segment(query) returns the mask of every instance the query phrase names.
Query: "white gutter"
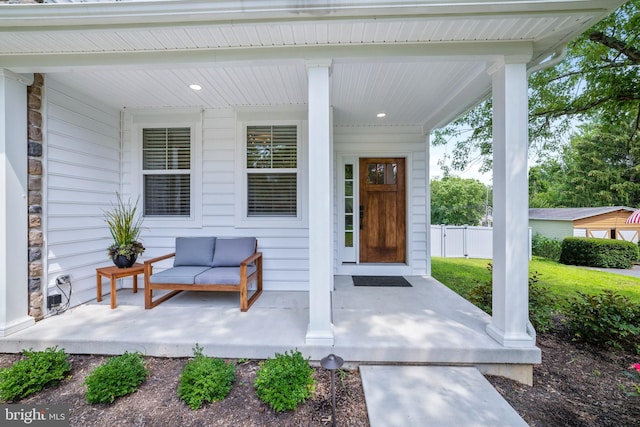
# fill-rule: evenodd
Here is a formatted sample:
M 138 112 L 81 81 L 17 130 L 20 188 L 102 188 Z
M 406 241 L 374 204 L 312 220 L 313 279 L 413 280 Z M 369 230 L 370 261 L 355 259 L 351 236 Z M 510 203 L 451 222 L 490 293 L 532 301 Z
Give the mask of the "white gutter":
M 566 44 L 557 49 L 554 53 L 548 60 L 540 62 L 532 66 L 527 69 L 527 75 L 530 75 L 536 72 L 555 66 L 564 60 L 566 57 L 568 49 Z
M 479 0 L 472 1 L 456 0 L 447 1 L 367 0 L 336 1 L 320 0 L 293 1 L 289 0 L 247 0 L 241 1 L 219 0 L 190 0 L 186 1 L 168 0 L 149 1 L 65 3 L 25 4 L 0 4 L 0 26 L 24 31 L 29 27 L 44 28 L 48 27 L 71 26 L 129 25 L 138 24 L 145 26 L 179 22 L 208 23 L 223 21 L 228 23 L 267 20 L 293 20 L 357 18 L 408 17 L 432 17 L 491 16 L 507 14 L 558 14 L 578 12 L 588 14 L 603 15 L 623 4 L 623 0 L 513 0 L 509 1 Z

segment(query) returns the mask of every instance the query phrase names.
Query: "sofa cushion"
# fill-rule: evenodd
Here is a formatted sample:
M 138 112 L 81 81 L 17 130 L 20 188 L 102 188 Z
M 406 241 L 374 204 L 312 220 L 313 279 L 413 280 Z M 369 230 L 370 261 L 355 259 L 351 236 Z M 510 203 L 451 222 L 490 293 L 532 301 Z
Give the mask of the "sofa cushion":
M 212 266 L 213 256 L 216 241 L 216 237 L 176 237 L 176 246 L 174 263 L 174 267 L 183 266 Z
M 217 239 L 216 244 L 216 248 L 213 259 L 213 267 L 230 267 L 239 266 L 242 261 L 255 253 L 256 238 L 252 237 L 241 237 L 243 238 L 221 239 Z
M 240 285 L 240 267 L 215 267 L 203 272 L 195 277 L 195 284 L 219 284 Z M 250 264 L 247 268 L 247 274 L 250 275 L 256 271 L 256 267 Z
M 189 284 L 195 284 L 195 277 L 206 271 L 212 269 L 207 266 L 180 266 L 178 267 L 174 267 L 151 275 L 150 279 L 150 283 L 166 283 Z

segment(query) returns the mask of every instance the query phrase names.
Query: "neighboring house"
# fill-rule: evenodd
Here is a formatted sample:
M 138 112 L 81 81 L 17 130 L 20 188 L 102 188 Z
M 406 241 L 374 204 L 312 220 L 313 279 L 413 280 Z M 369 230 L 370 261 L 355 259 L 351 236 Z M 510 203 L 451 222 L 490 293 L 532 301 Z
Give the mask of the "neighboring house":
M 146 223 L 142 236 L 147 258 L 171 251 L 176 235 L 256 236 L 264 256 L 264 289 L 309 291 L 308 344 L 333 344 L 331 302 L 334 275 L 430 275 L 429 134 L 488 97 L 493 96 L 493 318 L 486 332 L 505 347 L 533 347 L 536 339 L 528 324 L 527 75 L 562 60 L 565 44 L 622 4 L 621 0 L 531 0 L 444 2 L 391 0 L 234 2 L 179 1 L 0 5 L 0 170 L 2 177 L 0 203 L 0 336 L 26 327 L 47 312 L 42 301 L 55 290 L 56 276 L 70 274 L 73 284 L 73 305 L 95 298 L 95 269 L 108 263 L 105 250 L 111 241 L 102 215 L 118 193 L 141 201 Z
M 571 236 L 582 237 L 609 238 L 637 242 L 640 224 L 627 224 L 626 221 L 633 212 L 633 208 L 621 206 L 608 207 L 566 208 L 529 208 L 529 223 L 534 235 L 539 234 L 549 238 L 560 239 Z

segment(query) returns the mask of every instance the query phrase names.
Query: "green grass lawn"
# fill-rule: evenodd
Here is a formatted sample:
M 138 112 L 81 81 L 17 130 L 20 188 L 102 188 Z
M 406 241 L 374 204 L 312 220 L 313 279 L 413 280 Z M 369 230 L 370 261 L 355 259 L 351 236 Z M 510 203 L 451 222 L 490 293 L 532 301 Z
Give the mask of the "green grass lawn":
M 636 304 L 640 304 L 640 278 L 631 277 L 560 264 L 544 258 L 534 257 L 529 264 L 529 274 L 537 272 L 539 283 L 545 285 L 558 299 L 558 304 L 571 299 L 578 291 L 588 294 L 597 294 L 604 290 L 609 289 L 627 297 Z M 432 260 L 432 276 L 462 296 L 466 298 L 468 291 L 474 286 L 475 281 L 484 282 L 490 281 L 491 274 L 487 267 L 491 260 L 483 259 L 439 258 L 435 256 Z

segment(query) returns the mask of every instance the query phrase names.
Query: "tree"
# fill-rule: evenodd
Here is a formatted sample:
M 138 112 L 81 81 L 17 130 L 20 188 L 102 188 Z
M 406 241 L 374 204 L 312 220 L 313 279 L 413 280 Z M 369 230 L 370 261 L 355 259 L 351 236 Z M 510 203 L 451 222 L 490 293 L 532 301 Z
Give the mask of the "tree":
M 488 187 L 479 181 L 474 179 L 465 179 L 454 176 L 445 177 L 441 180 L 435 180 L 431 181 L 431 224 L 466 225 L 478 225 L 483 217 L 485 216 Z
M 619 205 L 640 206 L 640 140 L 637 130 L 631 137 L 628 129 L 624 128 L 624 123 L 614 127 L 609 126 L 605 121 L 581 127 L 581 133 L 574 136 L 568 146 L 564 148 L 560 159 L 550 159 L 530 169 L 529 174 L 530 207 L 573 207 Z
M 640 118 L 640 0 L 631 0 L 569 44 L 567 58 L 555 67 L 532 74 L 529 78 L 529 129 L 530 153 L 538 155 L 560 150 L 566 143 L 568 136 L 574 131 L 576 122 L 590 123 L 623 128 L 626 135 L 618 133 L 618 137 L 637 138 Z M 445 145 L 451 140 L 456 140 L 450 161 L 453 170 L 462 170 L 479 156 L 483 159 L 483 170 L 491 168 L 492 114 L 490 98 L 445 128 L 435 132 L 434 145 Z

